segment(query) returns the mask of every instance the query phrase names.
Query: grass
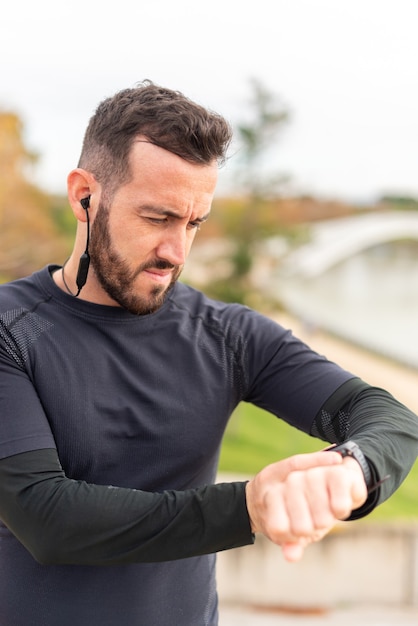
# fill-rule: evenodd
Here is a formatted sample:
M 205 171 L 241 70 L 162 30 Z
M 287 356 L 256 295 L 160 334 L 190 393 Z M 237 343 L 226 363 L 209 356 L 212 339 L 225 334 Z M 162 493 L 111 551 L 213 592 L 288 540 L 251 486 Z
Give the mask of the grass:
M 312 438 L 288 425 L 270 414 L 249 404 L 241 403 L 233 415 L 226 431 L 222 447 L 220 461 L 220 472 L 242 473 L 250 478 L 266 465 L 295 454 L 303 452 L 311 452 L 322 449 L 326 444 L 319 440 Z M 418 461 L 412 469 L 408 477 L 395 494 L 387 501 L 381 505 L 369 516 L 368 520 L 378 520 L 382 521 L 401 520 L 411 521 L 418 520 L 418 500 L 417 495 L 418 473 Z

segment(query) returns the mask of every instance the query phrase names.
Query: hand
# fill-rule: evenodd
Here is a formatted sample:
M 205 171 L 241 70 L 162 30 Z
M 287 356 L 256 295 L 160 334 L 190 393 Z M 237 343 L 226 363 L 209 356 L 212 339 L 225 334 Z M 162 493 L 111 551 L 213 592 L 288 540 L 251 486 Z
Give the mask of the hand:
M 345 457 L 331 451 L 297 455 L 266 467 L 247 484 L 246 491 L 247 507 L 253 532 L 261 532 L 276 544 L 281 546 L 285 558 L 291 562 L 301 559 L 306 546 L 323 538 L 339 520 L 347 518 L 353 510 L 361 506 L 367 500 L 367 489 L 361 468 L 353 458 Z

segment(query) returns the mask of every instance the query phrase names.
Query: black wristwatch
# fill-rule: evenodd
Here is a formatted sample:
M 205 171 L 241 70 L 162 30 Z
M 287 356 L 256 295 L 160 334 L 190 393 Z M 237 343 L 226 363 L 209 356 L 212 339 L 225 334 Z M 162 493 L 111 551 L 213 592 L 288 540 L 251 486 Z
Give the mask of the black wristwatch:
M 362 470 L 368 491 L 373 487 L 373 479 L 371 470 L 367 460 L 360 448 L 354 441 L 350 440 L 340 444 L 326 449 L 329 451 L 338 452 L 343 458 L 348 456 L 354 458 L 359 464 Z

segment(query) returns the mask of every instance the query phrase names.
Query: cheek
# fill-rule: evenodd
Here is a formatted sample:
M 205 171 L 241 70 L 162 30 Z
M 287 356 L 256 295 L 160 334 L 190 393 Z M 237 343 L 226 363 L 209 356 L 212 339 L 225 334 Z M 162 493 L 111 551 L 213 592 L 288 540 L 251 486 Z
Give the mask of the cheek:
M 186 255 L 187 257 L 189 253 L 196 237 L 198 231 L 195 229 L 193 230 L 188 232 L 186 239 Z
M 125 222 L 118 225 L 118 227 L 114 229 L 114 235 L 112 238 L 112 242 L 116 249 L 121 255 L 130 256 L 134 258 L 148 254 L 158 245 L 158 239 L 155 233 L 148 232 L 146 228 L 140 227 L 137 223 L 131 224 Z

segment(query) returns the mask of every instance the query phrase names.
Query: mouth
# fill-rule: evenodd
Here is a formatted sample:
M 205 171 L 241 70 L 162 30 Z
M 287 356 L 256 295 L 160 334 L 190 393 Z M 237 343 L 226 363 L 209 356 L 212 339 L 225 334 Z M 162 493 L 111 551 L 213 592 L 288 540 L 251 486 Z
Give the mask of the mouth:
M 150 278 L 156 282 L 164 284 L 168 282 L 171 278 L 173 270 L 162 270 L 153 268 L 150 268 L 143 270 L 146 275 L 147 274 Z

